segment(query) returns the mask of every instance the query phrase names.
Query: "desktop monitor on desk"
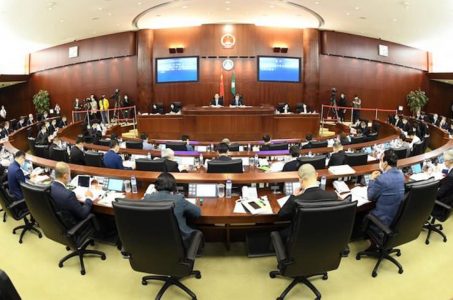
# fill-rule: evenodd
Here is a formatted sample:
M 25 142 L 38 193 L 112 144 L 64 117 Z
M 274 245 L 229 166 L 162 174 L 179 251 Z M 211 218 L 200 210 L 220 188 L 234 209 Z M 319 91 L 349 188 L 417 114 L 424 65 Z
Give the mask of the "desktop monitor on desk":
M 109 178 L 108 181 L 107 190 L 111 191 L 122 192 L 123 192 L 124 181 L 120 179 Z
M 208 198 L 216 198 L 217 196 L 217 184 L 189 184 L 188 193 L 189 197 Z

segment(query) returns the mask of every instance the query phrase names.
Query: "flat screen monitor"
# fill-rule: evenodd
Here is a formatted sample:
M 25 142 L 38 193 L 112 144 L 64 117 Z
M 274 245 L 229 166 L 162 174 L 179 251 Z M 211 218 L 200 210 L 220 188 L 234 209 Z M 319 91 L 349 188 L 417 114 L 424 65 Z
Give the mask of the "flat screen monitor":
M 195 82 L 199 80 L 199 73 L 198 69 L 199 65 L 199 57 L 178 57 L 176 58 L 156 58 L 156 83 L 164 83 L 187 82 Z
M 199 197 L 217 197 L 217 185 L 215 184 L 197 184 L 196 189 L 196 196 Z
M 300 76 L 301 62 L 301 58 L 287 57 L 280 57 L 262 56 L 258 56 L 258 81 L 277 82 L 300 82 L 301 80 Z
M 412 172 L 413 174 L 417 174 L 422 172 L 422 169 L 420 164 L 416 164 L 411 166 Z
M 119 179 L 117 179 L 109 178 L 108 182 L 108 186 L 107 189 L 111 191 L 123 192 L 123 180 Z
M 78 186 L 83 187 L 89 188 L 90 186 L 90 181 L 91 177 L 90 176 L 80 175 L 78 177 Z

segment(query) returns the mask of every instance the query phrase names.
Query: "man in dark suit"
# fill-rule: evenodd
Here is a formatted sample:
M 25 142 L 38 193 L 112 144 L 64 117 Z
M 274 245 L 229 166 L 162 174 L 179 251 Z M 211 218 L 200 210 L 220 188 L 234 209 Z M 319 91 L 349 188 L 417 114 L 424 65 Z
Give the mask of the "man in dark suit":
M 123 163 L 123 159 L 121 157 L 118 153 L 120 148 L 117 140 L 111 140 L 110 149 L 106 154 L 105 152 L 103 163 L 104 161 L 104 165 L 106 168 L 119 169 L 124 169 Z
M 324 202 L 327 201 L 338 201 L 337 195 L 333 192 L 328 192 L 321 189 L 318 184 L 317 177 L 318 175 L 314 167 L 310 164 L 304 164 L 299 168 L 298 172 L 299 180 L 301 185 L 300 189 L 295 191 L 289 198 L 280 210 L 278 214 L 280 218 L 288 219 L 292 219 L 296 213 L 297 203 L 320 201 Z M 289 226 L 280 232 L 284 241 L 290 234 L 291 226 Z
M 223 97 L 220 97 L 218 93 L 217 92 L 214 96 L 214 97 L 211 101 L 211 106 L 223 106 L 224 104 Z
M 440 182 L 440 184 L 439 189 L 437 194 L 437 198 L 439 201 L 451 206 L 453 205 L 453 149 L 449 149 L 451 150 L 447 150 L 444 154 L 445 165 L 448 169 L 448 171 L 447 176 L 443 178 Z
M 25 176 L 21 168 L 21 167 L 25 162 L 25 153 L 22 151 L 17 151 L 14 156 L 14 161 L 9 165 L 7 177 L 8 177 L 8 184 L 9 192 L 13 195 L 15 199 L 19 200 L 23 199 L 23 195 L 22 190 L 20 184 L 21 182 L 25 182 Z
M 156 180 L 155 187 L 157 191 L 151 194 L 145 194 L 144 201 L 171 201 L 175 203 L 174 212 L 183 241 L 186 248 L 190 245 L 191 239 L 196 230 L 190 227 L 187 223 L 187 219 L 195 219 L 201 216 L 201 211 L 199 207 L 185 200 L 183 195 L 176 193 L 176 181 L 173 175 L 169 173 L 161 173 Z
M 175 160 L 174 162 L 174 152 L 172 149 L 168 148 L 167 148 L 162 151 L 162 158 L 166 167 L 167 172 L 180 172 L 178 164 Z
M 62 128 L 68 125 L 67 122 L 67 120 L 66 116 L 63 115 L 62 118 L 57 121 L 57 126 L 58 128 Z
M 290 147 L 290 152 L 292 159 L 284 165 L 282 170 L 283 172 L 296 171 L 298 170 L 300 165 L 300 161 L 298 159 L 300 156 L 300 149 L 298 146 L 294 145 Z
M 311 112 L 309 111 L 311 111 L 309 106 L 308 106 L 304 103 L 298 103 L 296 106 L 296 113 L 301 114 L 306 114 Z
M 311 134 L 307 134 L 305 138 L 306 141 L 301 144 L 302 145 L 302 149 L 308 149 L 312 148 L 311 142 L 315 140 L 313 140 L 313 135 Z
M 25 123 L 25 126 L 28 126 L 33 124 L 34 123 L 34 119 L 33 114 L 30 113 L 28 116 L 28 118 Z
M 244 104 L 243 97 L 241 95 L 237 93 L 231 103 L 232 106 L 243 106 Z
M 70 154 L 70 163 L 75 164 L 81 165 L 85 165 L 85 155 L 83 149 L 83 137 L 78 137 L 75 144 L 71 149 Z
M 232 160 L 232 159 L 229 155 L 229 148 L 227 144 L 225 143 L 220 143 L 217 147 L 218 157 L 213 160 L 228 161 Z
M 92 209 L 92 203 L 98 201 L 93 199 L 93 195 L 91 191 L 87 190 L 85 194 L 86 199 L 83 204 L 79 202 L 75 193 L 67 189 L 66 186 L 71 180 L 70 169 L 67 163 L 62 162 L 58 162 L 55 167 L 55 180 L 52 182 L 50 194 L 54 201 L 56 210 L 65 213 L 65 220 L 73 224 L 66 224 L 69 225 L 74 225 L 88 216 Z
M 50 159 L 53 159 L 53 153 L 57 148 L 58 150 L 62 149 L 61 145 L 62 146 L 60 138 L 56 136 L 56 137 L 53 138 L 52 142 L 49 147 L 49 155 Z
M 260 151 L 266 151 L 270 150 L 271 141 L 271 137 L 267 134 L 263 136 L 262 139 L 264 143 L 260 147 Z
M 411 127 L 411 125 L 409 124 L 407 119 L 405 118 L 403 118 L 402 121 L 402 125 L 400 126 L 401 130 L 407 133 L 410 131 Z
M 437 126 L 439 124 L 440 120 L 438 117 L 438 114 L 434 114 L 430 116 L 430 123 Z
M 21 116 L 15 127 L 15 131 L 16 130 L 22 129 L 21 128 L 26 126 L 25 121 L 25 116 Z
M 328 167 L 342 165 L 344 165 L 346 157 L 345 150 L 344 152 L 343 147 L 341 143 L 337 141 L 335 141 L 333 145 L 333 152 L 329 160 Z
M 37 145 L 48 145 L 49 143 L 48 138 L 49 136 L 47 130 L 47 128 L 44 124 L 43 126 L 42 124 L 41 129 L 36 138 L 35 143 Z

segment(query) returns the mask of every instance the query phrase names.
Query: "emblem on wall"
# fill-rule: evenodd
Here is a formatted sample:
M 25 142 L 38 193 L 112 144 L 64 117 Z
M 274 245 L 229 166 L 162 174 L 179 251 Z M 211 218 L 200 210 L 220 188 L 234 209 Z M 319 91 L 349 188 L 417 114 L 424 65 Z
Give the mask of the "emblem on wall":
M 229 71 L 230 71 L 234 68 L 234 64 L 233 60 L 229 59 L 225 59 L 222 64 L 224 70 Z
M 236 41 L 234 35 L 230 34 L 232 33 L 226 33 L 228 34 L 224 34 L 221 38 L 221 43 L 224 48 L 233 48 L 235 44 Z

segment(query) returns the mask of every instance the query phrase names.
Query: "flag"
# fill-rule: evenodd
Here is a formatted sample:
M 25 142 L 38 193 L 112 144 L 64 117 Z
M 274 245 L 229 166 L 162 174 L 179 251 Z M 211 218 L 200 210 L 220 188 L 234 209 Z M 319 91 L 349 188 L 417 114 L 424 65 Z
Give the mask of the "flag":
M 231 92 L 234 97 L 236 94 L 236 77 L 234 72 L 233 72 L 231 80 Z
M 219 95 L 220 97 L 224 97 L 224 87 L 223 72 L 222 72 L 220 76 L 220 86 Z

